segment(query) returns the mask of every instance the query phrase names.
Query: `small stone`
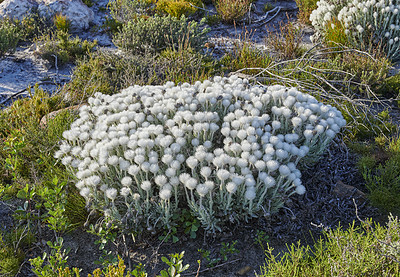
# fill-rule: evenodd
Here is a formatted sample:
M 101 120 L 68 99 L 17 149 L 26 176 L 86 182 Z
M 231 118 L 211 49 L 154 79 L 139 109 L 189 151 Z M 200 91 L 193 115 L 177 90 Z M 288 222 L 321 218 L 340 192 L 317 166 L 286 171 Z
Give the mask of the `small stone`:
M 357 200 L 361 201 L 361 203 L 363 203 L 367 200 L 367 196 L 361 191 L 353 186 L 344 184 L 342 181 L 338 181 L 336 184 L 335 188 L 332 190 L 332 194 L 337 197 L 340 198 L 354 198 Z
M 250 271 L 251 271 L 252 268 L 250 266 L 246 266 L 242 268 L 238 271 L 237 270 L 237 274 L 240 276 L 243 276 L 244 275 Z

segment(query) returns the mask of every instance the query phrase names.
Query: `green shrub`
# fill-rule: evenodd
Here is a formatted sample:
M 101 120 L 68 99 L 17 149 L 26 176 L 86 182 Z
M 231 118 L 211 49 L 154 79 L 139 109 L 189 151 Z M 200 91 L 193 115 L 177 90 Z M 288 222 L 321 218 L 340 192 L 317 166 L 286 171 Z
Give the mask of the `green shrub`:
M 224 22 L 228 23 L 233 23 L 242 19 L 248 12 L 250 7 L 251 1 L 249 0 L 215 0 L 214 4 L 216 9 L 218 13 L 221 17 Z
M 381 84 L 377 86 L 376 93 L 383 95 L 387 97 L 399 97 L 400 95 L 400 73 L 396 73 L 398 74 L 389 77 L 380 82 L 382 83 Z
M 210 57 L 195 51 L 190 47 L 186 45 L 179 45 L 177 49 L 169 48 L 161 52 L 158 62 L 165 67 L 162 78 L 165 81 L 170 80 L 176 83 L 193 83 L 198 80 L 202 81 L 223 72 L 220 72 L 218 68 L 217 62 Z
M 117 22 L 126 24 L 131 21 L 134 21 L 143 16 L 151 15 L 153 14 L 152 10 L 156 7 L 155 6 L 156 1 L 152 0 L 117 0 L 113 1 L 110 1 L 108 5 L 109 10 L 111 15 Z
M 372 160 L 379 165 L 374 166 L 373 162 L 368 160 L 368 156 L 364 156 L 360 162 L 361 172 L 365 180 L 367 188 L 369 192 L 369 198 L 372 205 L 377 207 L 386 212 L 390 212 L 400 216 L 400 155 L 399 151 L 387 156 L 389 156 L 388 160 L 377 163 L 376 157 Z
M 201 80 L 206 79 L 215 74 L 214 63 L 209 57 L 200 54 L 187 47 L 181 45 L 175 50 L 169 49 L 165 49 L 162 54 L 144 53 L 140 55 L 136 55 L 129 53 L 116 53 L 108 51 L 100 50 L 90 55 L 88 59 L 80 61 L 74 71 L 72 80 L 63 89 L 66 99 L 72 104 L 78 104 L 84 102 L 96 92 L 101 92 L 105 94 L 113 94 L 118 92 L 122 89 L 135 84 L 140 85 L 157 85 L 162 84 L 169 80 L 176 82 L 192 82 L 197 78 Z
M 301 246 L 300 242 L 296 245 L 288 246 L 288 251 L 279 256 L 272 254 L 273 249 L 268 246 L 266 251 L 267 257 L 265 264 L 261 267 L 261 275 L 256 275 L 260 277 L 278 277 L 293 276 L 293 277 L 318 276 L 399 276 L 400 272 L 400 267 L 398 262 L 400 257 L 400 226 L 397 218 L 390 217 L 386 227 L 383 227 L 378 224 L 372 226 L 370 220 L 363 222 L 360 227 L 356 227 L 354 223 L 345 230 L 339 228 L 325 232 L 324 239 L 320 239 L 312 246 Z
M 207 39 L 206 35 L 210 29 L 205 29 L 201 30 L 199 24 L 193 21 L 189 22 L 183 15 L 180 19 L 169 16 L 161 17 L 156 15 L 153 17 L 145 18 L 141 18 L 136 21 L 131 21 L 124 25 L 123 26 L 120 32 L 115 35 L 113 40 L 115 45 L 132 53 L 159 52 L 169 47 L 178 47 L 179 43 L 185 43 L 185 40 L 196 51 L 202 48 Z M 203 20 L 199 23 L 202 24 Z
M 189 0 L 191 1 L 185 0 L 161 0 L 156 2 L 156 9 L 158 12 L 166 14 L 176 18 L 181 18 L 182 15 L 188 16 L 196 12 L 197 10 L 195 6 L 199 7 L 203 5 L 202 4 L 201 0 Z
M 1 57 L 6 53 L 15 51 L 16 47 L 18 43 L 21 38 L 21 35 L 19 34 L 19 30 L 15 23 L 13 21 L 6 19 L 0 19 L 0 57 Z
M 97 44 L 97 40 L 92 42 L 86 40 L 82 41 L 79 37 L 71 38 L 70 34 L 66 32 L 61 30 L 57 30 L 56 32 L 41 36 L 36 42 L 39 46 L 38 54 L 43 58 L 49 61 L 51 64 L 59 66 L 63 65 L 69 62 L 73 62 L 80 58 L 82 58 L 90 53 Z

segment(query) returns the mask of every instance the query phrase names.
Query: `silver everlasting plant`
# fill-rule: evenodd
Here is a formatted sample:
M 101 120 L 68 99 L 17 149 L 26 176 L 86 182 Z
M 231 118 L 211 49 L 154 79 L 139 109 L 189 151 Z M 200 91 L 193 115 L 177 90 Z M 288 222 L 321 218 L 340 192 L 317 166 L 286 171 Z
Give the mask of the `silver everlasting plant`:
M 306 159 L 315 162 L 334 137 L 346 123 L 341 114 L 336 108 L 320 103 L 312 96 L 301 93 L 297 89 L 280 86 L 250 86 L 248 80 L 233 76 L 229 78 L 217 77 L 213 80 L 179 85 L 169 82 L 162 86 L 133 86 L 111 96 L 98 93 L 88 101 L 89 105 L 81 108 L 79 117 L 63 135 L 65 139 L 55 155 L 76 177 L 76 186 L 91 208 L 103 211 L 105 219 L 136 232 L 146 229 L 150 231 L 173 224 L 173 216 L 182 208 L 187 208 L 199 219 L 206 230 L 214 233 L 227 221 L 236 222 L 252 218 L 264 213 L 275 213 L 291 195 L 306 193 L 301 181 L 301 174 L 297 167 L 300 160 Z

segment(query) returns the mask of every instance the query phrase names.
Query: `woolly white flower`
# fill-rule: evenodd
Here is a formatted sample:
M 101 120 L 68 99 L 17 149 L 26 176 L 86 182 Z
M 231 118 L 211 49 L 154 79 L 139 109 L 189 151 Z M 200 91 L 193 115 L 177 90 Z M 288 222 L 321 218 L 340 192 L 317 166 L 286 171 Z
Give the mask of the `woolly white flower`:
M 121 196 L 122 196 L 126 197 L 130 195 L 131 191 L 131 189 L 127 187 L 122 187 L 124 188 L 121 188 L 120 192 Z
M 149 181 L 143 181 L 141 185 L 140 184 L 141 189 L 143 189 L 145 191 L 149 191 L 151 188 L 151 182 Z
M 232 194 L 236 192 L 237 188 L 237 185 L 233 182 L 229 182 L 226 184 L 226 188 L 228 192 Z
M 132 178 L 128 176 L 125 177 L 121 179 L 121 184 L 126 187 L 129 187 L 132 183 Z
M 205 184 L 199 184 L 198 186 L 197 184 L 196 190 L 198 194 L 202 197 L 204 197 L 209 191 L 209 187 Z
M 304 186 L 302 185 L 298 185 L 300 186 L 297 186 L 295 190 L 297 194 L 302 195 L 304 194 L 306 190 Z
M 111 188 L 107 189 L 105 193 L 107 197 L 108 198 L 113 201 L 115 200 L 118 193 L 118 191 L 114 188 Z
M 248 187 L 245 193 L 245 198 L 250 201 L 254 199 L 255 199 L 256 195 L 256 193 L 253 187 Z
M 207 179 L 211 174 L 212 171 L 210 167 L 202 167 L 200 171 L 200 173 L 203 177 Z

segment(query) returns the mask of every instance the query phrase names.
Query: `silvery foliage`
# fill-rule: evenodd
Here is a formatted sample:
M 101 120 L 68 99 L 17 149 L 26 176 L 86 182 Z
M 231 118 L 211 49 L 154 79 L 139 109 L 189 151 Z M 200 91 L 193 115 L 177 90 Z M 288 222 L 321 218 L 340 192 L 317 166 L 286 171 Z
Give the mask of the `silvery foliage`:
M 400 57 L 400 53 L 398 50 L 400 46 L 400 12 L 400 1 L 384 0 L 379 1 L 375 0 L 362 1 L 356 0 L 351 1 L 349 0 L 344 1 L 334 0 L 320 0 L 317 4 L 317 8 L 310 14 L 310 20 L 317 31 L 316 36 L 323 36 L 327 24 L 332 24 L 331 20 L 334 18 L 338 19 L 344 26 L 346 35 L 354 46 L 359 47 L 368 46 L 368 42 L 372 39 L 373 46 L 382 43 L 388 58 L 396 62 Z
M 162 86 L 132 86 L 113 96 L 96 93 L 94 97 L 89 99 L 89 105 L 80 108 L 80 116 L 63 135 L 65 139 L 55 155 L 77 177 L 76 186 L 93 209 L 103 210 L 106 219 L 136 231 L 146 229 L 150 231 L 162 226 L 170 226 L 173 216 L 180 207 L 190 207 L 192 212 L 202 223 L 205 229 L 214 232 L 225 222 L 247 220 L 260 214 L 276 212 L 291 195 L 306 193 L 300 178 L 302 174 L 296 167 L 300 160 L 308 159 L 315 161 L 346 122 L 336 108 L 320 103 L 312 96 L 301 93 L 295 88 L 286 88 L 282 86 L 250 86 L 248 80 L 233 76 L 229 78 L 215 77 L 213 81 L 196 82 L 193 86 L 187 83 L 176 86 L 171 81 Z

